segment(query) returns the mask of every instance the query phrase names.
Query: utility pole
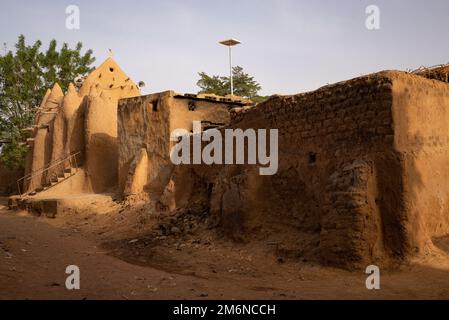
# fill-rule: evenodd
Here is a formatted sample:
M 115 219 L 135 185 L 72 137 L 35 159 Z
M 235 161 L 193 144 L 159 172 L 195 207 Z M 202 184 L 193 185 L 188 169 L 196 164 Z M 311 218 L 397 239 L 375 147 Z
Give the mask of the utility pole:
M 229 59 L 230 79 L 230 86 L 231 96 L 235 95 L 234 94 L 233 80 L 232 63 L 232 47 L 242 43 L 238 40 L 234 39 L 231 38 L 231 39 L 220 41 L 219 43 L 223 45 L 228 46 L 229 50 Z

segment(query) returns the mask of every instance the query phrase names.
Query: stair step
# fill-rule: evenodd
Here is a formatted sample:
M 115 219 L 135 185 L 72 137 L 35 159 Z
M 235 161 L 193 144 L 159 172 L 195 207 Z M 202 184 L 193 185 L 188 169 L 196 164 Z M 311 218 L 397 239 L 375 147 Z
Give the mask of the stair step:
M 71 177 L 76 172 L 76 168 L 67 168 L 69 169 L 65 169 L 63 174 L 61 175 L 55 176 L 51 178 L 40 187 L 29 193 L 27 194 L 31 195 L 35 195 L 40 192 L 47 190 L 51 188 L 57 184 Z
M 77 167 L 71 167 L 73 158 L 76 164 L 76 158 L 74 158 L 82 153 L 77 151 L 76 153 L 72 153 L 68 156 L 51 162 L 45 167 L 37 170 L 31 173 L 26 175 L 17 181 L 19 182 L 23 180 L 28 181 L 32 178 L 37 175 L 41 176 L 45 174 L 47 178 L 47 181 L 43 183 L 41 187 L 35 189 L 35 190 L 22 194 L 22 196 L 27 195 L 33 196 L 42 191 L 47 190 L 62 181 L 69 178 L 77 173 L 78 169 Z M 25 141 L 27 141 L 28 145 L 32 145 L 34 138 L 29 138 Z M 41 126 L 40 125 L 39 129 L 44 128 L 48 128 L 48 124 Z M 33 130 L 38 127 L 37 126 L 33 126 Z M 31 130 L 31 127 L 24 130 Z M 69 167 L 62 169 L 65 166 L 69 166 Z

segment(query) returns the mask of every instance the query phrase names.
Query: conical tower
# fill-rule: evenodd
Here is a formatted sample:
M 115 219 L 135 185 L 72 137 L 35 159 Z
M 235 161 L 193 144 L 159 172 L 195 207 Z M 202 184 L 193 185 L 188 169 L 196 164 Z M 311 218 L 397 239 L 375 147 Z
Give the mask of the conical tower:
M 37 113 L 33 137 L 29 138 L 30 146 L 26 171 L 32 178 L 26 178 L 25 190 L 33 193 L 37 190 L 46 189 L 48 176 L 56 173 L 54 168 L 47 172 L 46 168 L 55 163 L 63 162 L 64 158 L 76 153 L 78 162 L 86 173 L 86 185 L 82 188 L 83 192 L 95 185 L 94 191 L 100 192 L 105 189 L 113 186 L 116 182 L 117 160 L 116 147 L 117 127 L 117 105 L 119 99 L 140 96 L 140 91 L 137 85 L 129 78 L 112 57 L 108 57 L 104 62 L 86 77 L 82 83 L 81 87 L 78 92 L 74 85 L 70 83 L 68 92 L 64 95 L 59 85 L 55 84 L 52 90 L 48 90 Z M 58 189 L 55 187 L 50 190 Z

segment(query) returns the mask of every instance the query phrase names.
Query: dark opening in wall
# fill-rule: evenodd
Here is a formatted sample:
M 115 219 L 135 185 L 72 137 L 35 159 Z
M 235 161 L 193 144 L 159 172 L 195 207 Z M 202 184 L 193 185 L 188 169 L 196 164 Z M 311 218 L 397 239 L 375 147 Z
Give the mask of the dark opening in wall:
M 309 164 L 315 164 L 317 160 L 317 154 L 312 152 L 310 152 L 309 155 Z
M 212 183 L 207 183 L 207 192 L 210 196 L 211 195 L 214 187 L 214 184 Z
M 191 111 L 195 111 L 196 107 L 195 103 L 191 101 L 188 103 L 188 110 Z
M 154 101 L 150 104 L 152 104 L 152 110 L 153 112 L 157 112 L 158 110 L 158 101 Z
M 114 68 L 110 67 L 109 70 L 110 72 L 114 72 Z

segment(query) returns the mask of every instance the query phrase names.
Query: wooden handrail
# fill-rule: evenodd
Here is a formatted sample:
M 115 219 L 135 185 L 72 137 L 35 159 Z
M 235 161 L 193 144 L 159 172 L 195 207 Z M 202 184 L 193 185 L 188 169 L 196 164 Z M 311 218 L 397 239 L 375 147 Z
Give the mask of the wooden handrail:
M 76 156 L 80 155 L 82 153 L 80 151 L 76 152 L 75 152 L 64 158 L 58 159 L 51 162 L 46 165 L 46 166 L 32 172 L 17 180 L 18 191 L 21 198 L 24 195 L 21 190 L 20 185 L 20 183 L 24 184 L 27 181 L 31 181 L 31 179 L 39 175 L 41 175 L 49 171 L 54 168 L 59 166 L 67 162 L 68 160 L 71 169 L 72 168 L 78 169 L 77 165 Z M 73 159 L 74 163 L 72 161 Z M 65 168 L 62 169 L 65 170 Z

